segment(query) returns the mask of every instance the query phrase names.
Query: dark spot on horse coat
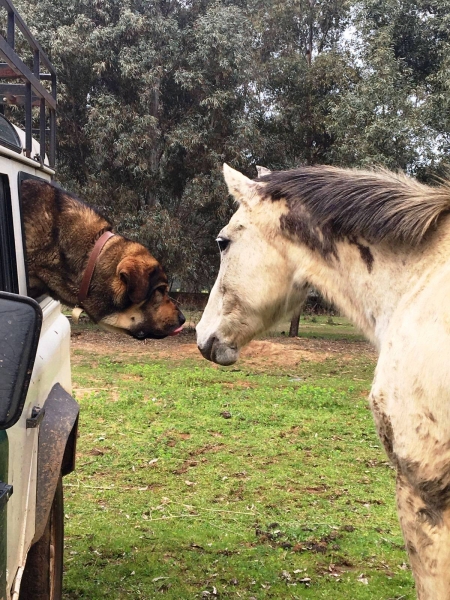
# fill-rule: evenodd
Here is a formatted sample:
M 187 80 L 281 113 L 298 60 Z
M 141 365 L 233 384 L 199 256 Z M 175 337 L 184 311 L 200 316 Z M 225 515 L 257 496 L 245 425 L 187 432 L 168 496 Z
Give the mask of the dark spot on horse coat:
M 425 417 L 426 417 L 434 423 L 436 423 L 436 419 L 432 413 L 428 410 L 427 409 L 424 413 Z
M 446 476 L 422 482 L 419 485 L 419 492 L 423 500 L 429 504 L 433 509 L 442 511 L 450 505 L 450 482 L 448 484 L 450 472 Z
M 286 232 L 297 239 L 311 250 L 317 251 L 325 258 L 332 256 L 338 258 L 336 246 L 336 236 L 333 235 L 330 227 L 324 226 L 320 228 L 312 222 L 307 212 L 300 205 L 291 208 L 289 213 L 281 216 L 280 221 L 281 230 Z
M 388 455 L 391 460 L 394 460 L 393 443 L 394 438 L 392 425 L 390 419 L 384 414 L 382 413 L 380 421 L 378 425 L 378 432 Z
M 413 385 L 413 392 L 416 398 L 423 398 L 426 394 L 423 385 L 423 379 L 418 377 L 417 376 L 414 380 Z M 435 418 L 432 414 L 428 409 L 424 408 L 424 412 L 423 413 L 425 417 L 430 418 L 430 414 L 431 415 L 431 419 L 429 420 L 433 420 Z
M 442 512 L 450 506 L 450 465 L 447 465 L 444 471 L 440 470 L 440 475 L 432 479 L 426 479 L 421 476 L 421 464 L 416 461 L 410 461 L 402 459 L 398 461 L 398 468 L 404 475 L 417 492 L 425 505 L 425 508 L 420 512 L 432 522 L 438 523 L 442 517 Z
M 415 547 L 412 542 L 408 542 L 406 548 L 407 546 L 407 550 L 410 556 L 415 556 L 413 555 L 417 554 L 417 551 Z
M 393 449 L 393 445 L 394 437 L 392 425 L 390 418 L 382 411 L 379 405 L 379 401 L 374 397 L 372 395 L 371 402 L 372 410 L 374 417 L 379 437 L 383 444 L 386 452 L 391 461 L 395 464 L 395 455 Z
M 361 258 L 366 265 L 369 273 L 371 273 L 373 267 L 374 259 L 373 255 L 369 247 L 362 244 L 362 243 L 358 242 L 356 238 L 349 238 L 349 243 L 356 245 L 360 253 Z
M 437 526 L 441 524 L 442 520 L 442 516 L 440 512 L 435 510 L 431 507 L 427 507 L 422 509 L 418 511 L 417 516 L 418 520 L 423 523 L 428 522 L 432 526 Z
M 319 252 L 322 257 L 326 259 L 331 256 L 339 260 L 339 258 L 336 246 L 336 241 L 342 241 L 346 238 L 333 230 L 331 223 L 327 223 L 320 226 L 312 219 L 305 207 L 300 204 L 297 204 L 289 207 L 289 213 L 281 216 L 280 221 L 281 230 L 288 233 L 306 246 L 311 250 Z M 355 236 L 348 237 L 348 242 L 355 245 L 359 250 L 361 257 L 370 274 L 373 267 L 374 259 L 373 255 L 369 247 L 358 241 Z
M 417 539 L 419 547 L 422 550 L 427 547 L 433 545 L 433 539 L 422 529 L 424 528 L 418 528 L 416 531 Z

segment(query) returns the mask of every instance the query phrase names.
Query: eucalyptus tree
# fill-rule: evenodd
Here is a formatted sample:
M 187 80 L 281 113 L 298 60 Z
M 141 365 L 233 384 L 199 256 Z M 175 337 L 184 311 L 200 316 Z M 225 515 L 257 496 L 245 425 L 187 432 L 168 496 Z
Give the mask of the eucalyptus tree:
M 353 68 L 342 42 L 349 19 L 350 3 L 346 0 L 337 0 L 321 2 L 317 0 L 290 0 L 282 1 L 271 0 L 265 3 L 265 10 L 260 10 L 255 17 L 260 34 L 260 82 L 267 111 L 264 126 L 265 135 L 274 142 L 266 151 L 266 161 L 271 167 L 284 168 L 302 163 L 313 164 L 326 161 L 327 151 L 334 141 L 326 126 L 326 118 L 329 113 L 330 101 L 344 89 L 353 78 Z
M 326 162 L 334 141 L 326 122 L 331 106 L 335 99 L 355 77 L 351 59 L 343 44 L 343 38 L 350 16 L 350 3 L 346 0 L 337 0 L 321 2 L 317 0 L 269 0 L 262 5 L 257 2 L 254 14 L 255 27 L 259 30 L 259 49 L 258 74 L 255 78 L 265 111 L 261 127 L 266 144 L 262 148 L 263 154 L 259 160 L 260 164 L 276 169 L 293 167 L 302 164 L 313 164 Z M 291 320 L 289 335 L 295 337 L 298 333 L 301 307 Z
M 450 0 L 359 0 L 139 0 L 16 0 L 20 9 L 59 71 L 59 177 L 62 183 L 104 209 L 123 232 L 148 244 L 185 288 L 204 288 L 213 280 L 218 258 L 213 239 L 231 210 L 219 169 L 224 161 L 254 177 L 256 164 L 283 169 L 303 163 L 376 164 L 418 172 L 444 155 L 450 142 L 448 25 Z
M 443 159 L 448 140 L 450 121 L 447 117 L 450 100 L 448 82 L 449 42 L 449 16 L 450 2 L 443 0 L 430 2 L 406 0 L 365 0 L 354 4 L 353 15 L 354 34 L 352 47 L 358 71 L 358 81 L 347 90 L 333 107 L 327 125 L 335 140 L 328 159 L 347 166 L 379 164 L 392 169 L 400 168 L 422 176 Z
M 127 0 L 105 0 L 100 3 L 86 0 L 42 0 L 38 3 L 19 0 L 20 8 L 57 66 L 60 84 L 59 119 L 59 176 L 63 184 L 77 191 L 109 213 L 122 231 L 147 243 L 184 285 L 200 287 L 212 279 L 217 260 L 213 234 L 229 207 L 220 174 L 220 165 L 225 160 L 242 167 L 251 151 L 254 131 L 249 98 L 249 66 L 253 66 L 252 44 L 254 36 L 252 26 L 238 2 Z

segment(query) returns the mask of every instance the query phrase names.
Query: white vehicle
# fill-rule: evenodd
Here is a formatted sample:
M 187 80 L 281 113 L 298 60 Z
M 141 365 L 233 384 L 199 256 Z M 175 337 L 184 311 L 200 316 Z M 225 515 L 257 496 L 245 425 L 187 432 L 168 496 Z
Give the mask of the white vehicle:
M 74 469 L 76 439 L 79 407 L 71 396 L 70 352 L 70 327 L 67 319 L 62 315 L 59 303 L 48 297 L 41 297 L 38 302 L 27 297 L 27 275 L 20 205 L 20 185 L 24 178 L 34 177 L 50 181 L 54 175 L 55 145 L 56 75 L 52 66 L 9 0 L 0 0 L 0 4 L 8 13 L 7 40 L 0 35 L 0 600 L 60 600 L 62 596 L 63 514 L 62 477 Z M 16 28 L 20 31 L 32 51 L 33 65 L 30 69 L 16 54 L 14 40 Z M 13 108 L 15 121 L 21 114 L 24 118 L 24 129 L 15 127 L 5 116 Z M 31 138 L 37 122 L 38 142 Z

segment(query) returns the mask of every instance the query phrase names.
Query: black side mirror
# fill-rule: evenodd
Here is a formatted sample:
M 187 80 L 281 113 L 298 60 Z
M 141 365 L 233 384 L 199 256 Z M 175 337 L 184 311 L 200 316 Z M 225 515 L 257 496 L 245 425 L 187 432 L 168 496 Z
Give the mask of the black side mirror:
M 37 349 L 42 322 L 42 310 L 36 301 L 28 297 L 0 291 L 0 429 L 6 429 L 14 425 L 21 416 L 28 389 Z

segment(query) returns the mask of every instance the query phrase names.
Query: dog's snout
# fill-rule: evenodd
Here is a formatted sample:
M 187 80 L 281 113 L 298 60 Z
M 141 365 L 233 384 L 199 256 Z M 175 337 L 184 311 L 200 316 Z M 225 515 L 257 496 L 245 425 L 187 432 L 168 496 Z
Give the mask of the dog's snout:
M 181 326 L 186 322 L 186 318 L 185 317 L 181 311 L 179 311 L 178 319 L 179 323 L 180 327 Z

